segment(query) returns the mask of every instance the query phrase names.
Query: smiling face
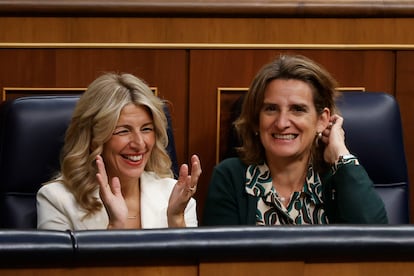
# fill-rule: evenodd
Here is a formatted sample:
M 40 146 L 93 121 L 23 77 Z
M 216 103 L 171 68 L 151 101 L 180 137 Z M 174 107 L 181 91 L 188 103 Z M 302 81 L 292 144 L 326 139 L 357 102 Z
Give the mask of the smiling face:
M 127 104 L 122 110 L 114 131 L 109 141 L 104 144 L 102 156 L 104 160 L 108 176 L 112 178 L 116 176 L 123 180 L 134 180 L 140 177 L 148 161 L 155 143 L 155 134 L 153 121 L 148 111 L 143 107 L 138 107 L 133 104 Z
M 316 133 L 320 132 L 324 129 L 324 125 L 329 118 L 329 112 L 326 108 L 323 113 L 318 115 L 314 105 L 311 87 L 306 83 L 302 81 L 293 79 L 275 79 L 269 83 L 265 90 L 263 104 L 260 114 L 259 125 L 260 138 L 266 153 L 266 158 L 269 163 L 282 158 L 308 160 L 315 137 Z

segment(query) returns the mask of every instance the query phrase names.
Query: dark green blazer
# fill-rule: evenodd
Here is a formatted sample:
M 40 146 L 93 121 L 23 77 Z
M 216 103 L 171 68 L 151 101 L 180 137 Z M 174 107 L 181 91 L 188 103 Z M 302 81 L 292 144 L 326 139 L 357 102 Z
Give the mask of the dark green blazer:
M 320 175 L 323 186 L 323 191 L 322 196 L 324 203 L 324 208 L 330 223 L 367 224 L 383 224 L 388 223 L 387 217 L 383 201 L 379 196 L 373 186 L 373 184 L 362 165 L 357 166 L 353 164 L 346 164 L 339 167 L 335 174 L 329 172 L 324 175 Z M 202 220 L 202 225 L 256 225 L 256 220 L 257 198 L 247 194 L 245 190 L 245 178 L 247 167 L 239 158 L 230 158 L 223 161 L 215 167 L 209 186 L 204 212 Z

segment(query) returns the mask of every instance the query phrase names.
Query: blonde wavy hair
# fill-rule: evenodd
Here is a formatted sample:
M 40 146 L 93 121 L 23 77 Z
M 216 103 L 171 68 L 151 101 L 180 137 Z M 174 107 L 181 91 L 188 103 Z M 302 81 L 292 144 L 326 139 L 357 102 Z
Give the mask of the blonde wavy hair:
M 329 108 L 332 114 L 339 113 L 335 103 L 336 98 L 338 97 L 337 84 L 336 80 L 323 67 L 307 57 L 299 55 L 281 55 L 280 57 L 262 67 L 254 78 L 244 99 L 240 115 L 234 123 L 235 128 L 241 141 L 241 146 L 236 149 L 242 161 L 249 165 L 252 164 L 260 164 L 265 162 L 265 151 L 259 136 L 255 134 L 259 127 L 259 117 L 263 104 L 265 91 L 269 83 L 276 79 L 293 79 L 302 81 L 306 83 L 310 86 L 313 93 L 313 102 L 318 114 L 322 113 L 325 107 Z M 314 166 L 318 170 L 326 169 L 328 166 L 323 159 L 324 144 L 315 141 L 312 149 L 311 156 Z M 317 136 L 315 132 L 315 140 Z
M 174 177 L 171 168 L 171 160 L 166 150 L 168 144 L 167 121 L 163 108 L 165 103 L 154 94 L 144 81 L 130 74 L 105 73 L 92 82 L 86 91 L 80 98 L 75 108 L 71 121 L 67 130 L 60 160 L 61 166 L 61 171 L 54 180 L 62 182 L 73 194 L 80 206 L 86 210 L 89 215 L 99 210 L 103 207 L 99 200 L 93 196 L 98 186 L 96 178 L 97 168 L 95 162 L 96 156 L 102 153 L 103 146 L 111 137 L 123 108 L 127 105 L 132 103 L 138 106 L 145 107 L 152 117 L 154 125 L 156 141 L 147 164 L 144 170 L 154 172 L 161 177 Z

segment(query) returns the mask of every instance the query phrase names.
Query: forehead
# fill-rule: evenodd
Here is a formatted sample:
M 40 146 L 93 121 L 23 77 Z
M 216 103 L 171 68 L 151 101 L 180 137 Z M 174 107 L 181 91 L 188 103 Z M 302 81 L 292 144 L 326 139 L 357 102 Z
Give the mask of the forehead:
M 151 120 L 151 117 L 149 112 L 146 107 L 142 106 L 138 106 L 134 104 L 130 103 L 123 107 L 120 113 L 120 115 L 118 121 L 132 120 L 135 121 L 146 121 Z
M 313 95 L 311 86 L 307 83 L 303 81 L 294 79 L 275 79 L 268 84 L 265 90 L 264 95 L 264 102 L 275 102 L 275 101 L 283 103 L 286 102 L 296 102 L 307 103 L 309 104 L 313 102 Z

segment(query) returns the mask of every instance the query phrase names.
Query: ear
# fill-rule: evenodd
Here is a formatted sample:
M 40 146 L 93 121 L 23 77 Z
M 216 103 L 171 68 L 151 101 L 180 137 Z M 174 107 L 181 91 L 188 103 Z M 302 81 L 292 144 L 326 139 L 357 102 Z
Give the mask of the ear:
M 318 116 L 317 128 L 317 132 L 321 132 L 327 128 L 329 124 L 331 115 L 330 109 L 328 108 L 324 108 L 321 114 L 319 115 Z

